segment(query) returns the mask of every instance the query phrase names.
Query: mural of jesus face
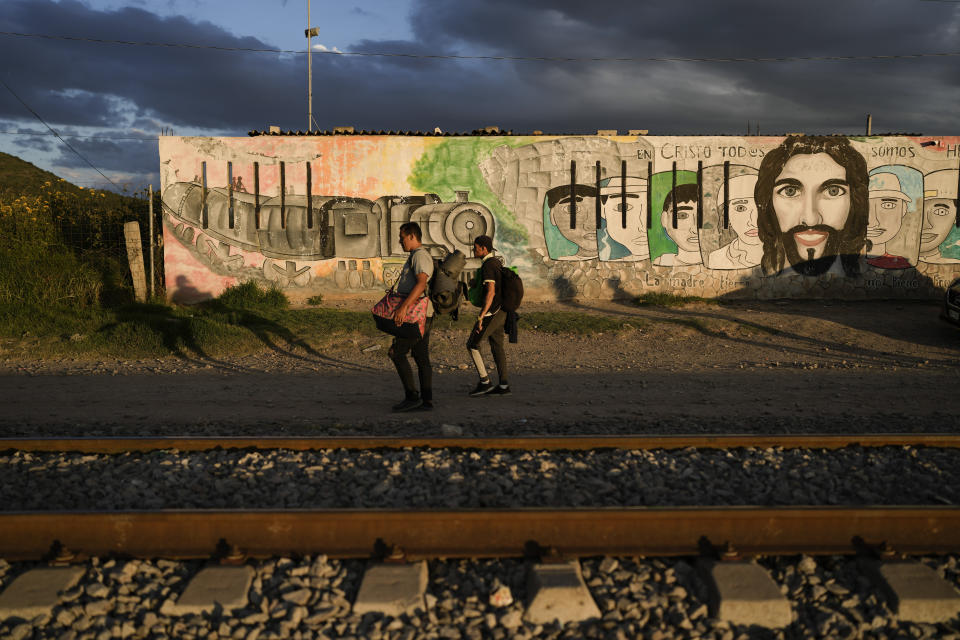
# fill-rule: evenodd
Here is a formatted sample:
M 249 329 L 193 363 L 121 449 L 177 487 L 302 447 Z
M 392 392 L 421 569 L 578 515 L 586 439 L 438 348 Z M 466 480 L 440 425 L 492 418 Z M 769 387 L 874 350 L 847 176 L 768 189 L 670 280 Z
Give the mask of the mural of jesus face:
M 816 276 L 828 272 L 838 260 L 846 276 L 856 276 L 860 271 L 860 255 L 865 245 L 869 212 L 868 179 L 865 159 L 846 138 L 835 136 L 795 136 L 787 136 L 779 146 L 769 151 L 762 160 L 754 193 L 758 212 L 758 231 L 763 247 L 761 266 L 767 275 L 782 273 L 786 266 L 805 276 Z
M 781 233 L 786 236 L 784 240 L 788 258 L 793 257 L 792 264 L 800 260 L 814 260 L 824 256 L 830 238 L 845 226 L 850 210 L 850 188 L 847 182 L 845 169 L 826 153 L 795 155 L 789 159 L 775 181 L 773 188 L 773 206 Z

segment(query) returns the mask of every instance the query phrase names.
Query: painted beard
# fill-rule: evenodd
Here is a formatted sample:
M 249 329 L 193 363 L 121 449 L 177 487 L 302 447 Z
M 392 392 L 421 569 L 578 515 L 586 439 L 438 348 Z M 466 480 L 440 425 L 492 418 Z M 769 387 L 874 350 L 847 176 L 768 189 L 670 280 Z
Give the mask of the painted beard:
M 812 226 L 798 225 L 781 234 L 780 240 L 784 248 L 788 262 L 797 273 L 807 276 L 817 276 L 827 272 L 838 258 L 839 239 L 837 230 L 827 225 L 816 225 Z M 825 233 L 827 237 L 822 255 L 818 258 L 814 258 L 814 248 L 807 249 L 807 256 L 801 256 L 798 249 L 795 234 L 809 231 Z

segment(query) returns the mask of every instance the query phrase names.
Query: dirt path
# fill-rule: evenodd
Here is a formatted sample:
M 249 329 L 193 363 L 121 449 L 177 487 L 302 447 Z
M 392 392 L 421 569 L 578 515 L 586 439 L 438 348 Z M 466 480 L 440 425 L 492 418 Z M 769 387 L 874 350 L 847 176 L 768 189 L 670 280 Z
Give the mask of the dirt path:
M 938 320 L 936 305 L 913 303 L 792 303 L 692 304 L 679 309 L 639 308 L 613 303 L 590 305 L 528 305 L 527 310 L 583 310 L 589 313 L 647 318 L 646 327 L 584 337 L 559 336 L 529 331 L 521 334 L 519 344 L 508 345 L 513 397 L 469 399 L 466 393 L 477 380 L 463 346 L 463 332 L 437 331 L 433 343 L 437 410 L 397 415 L 388 409 L 401 395 L 398 379 L 385 355 L 388 338 L 347 340 L 323 352 L 268 350 L 259 356 L 218 360 L 54 361 L 0 363 L 0 432 L 5 435 L 102 434 L 437 434 L 445 423 L 459 426 L 468 434 L 632 432 L 937 431 L 959 431 L 960 331 Z

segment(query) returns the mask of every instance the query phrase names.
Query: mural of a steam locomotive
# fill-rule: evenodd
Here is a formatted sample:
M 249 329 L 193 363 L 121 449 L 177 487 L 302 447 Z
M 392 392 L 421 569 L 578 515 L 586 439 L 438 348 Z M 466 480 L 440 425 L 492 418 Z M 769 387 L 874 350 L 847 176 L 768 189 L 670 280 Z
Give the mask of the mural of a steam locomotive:
M 484 204 L 469 201 L 467 191 L 457 191 L 455 202 L 444 202 L 435 194 L 378 197 L 375 201 L 357 197 L 284 194 L 268 197 L 232 188 L 206 188 L 200 182 L 177 182 L 166 186 L 162 196 L 165 215 L 176 236 L 208 265 L 219 271 L 239 275 L 248 268 L 242 256 L 230 249 L 262 254 L 262 276 L 283 286 L 306 286 L 311 280 L 310 266 L 300 263 L 339 259 L 332 284 L 343 289 L 370 289 L 392 280 L 407 256 L 398 242 L 399 227 L 409 221 L 418 223 L 423 231 L 423 244 L 438 259 L 457 249 L 470 257 L 474 238 L 480 235 L 495 236 L 494 216 Z M 382 258 L 383 276 L 370 267 L 372 258 Z

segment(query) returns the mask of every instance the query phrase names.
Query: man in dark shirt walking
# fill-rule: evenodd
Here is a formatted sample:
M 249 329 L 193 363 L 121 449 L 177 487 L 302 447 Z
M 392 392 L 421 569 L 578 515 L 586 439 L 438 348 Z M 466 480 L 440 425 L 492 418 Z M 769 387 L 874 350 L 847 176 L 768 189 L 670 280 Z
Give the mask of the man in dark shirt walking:
M 474 239 L 473 250 L 474 257 L 482 259 L 480 277 L 483 287 L 483 300 L 479 317 L 471 332 L 466 346 L 475 364 L 480 379 L 477 385 L 468 395 L 475 397 L 486 395 L 511 395 L 504 349 L 504 329 L 507 313 L 501 306 L 501 272 L 502 264 L 493 254 L 492 238 L 483 234 Z M 485 337 L 489 342 L 499 377 L 499 385 L 493 385 L 488 375 L 478 347 Z

